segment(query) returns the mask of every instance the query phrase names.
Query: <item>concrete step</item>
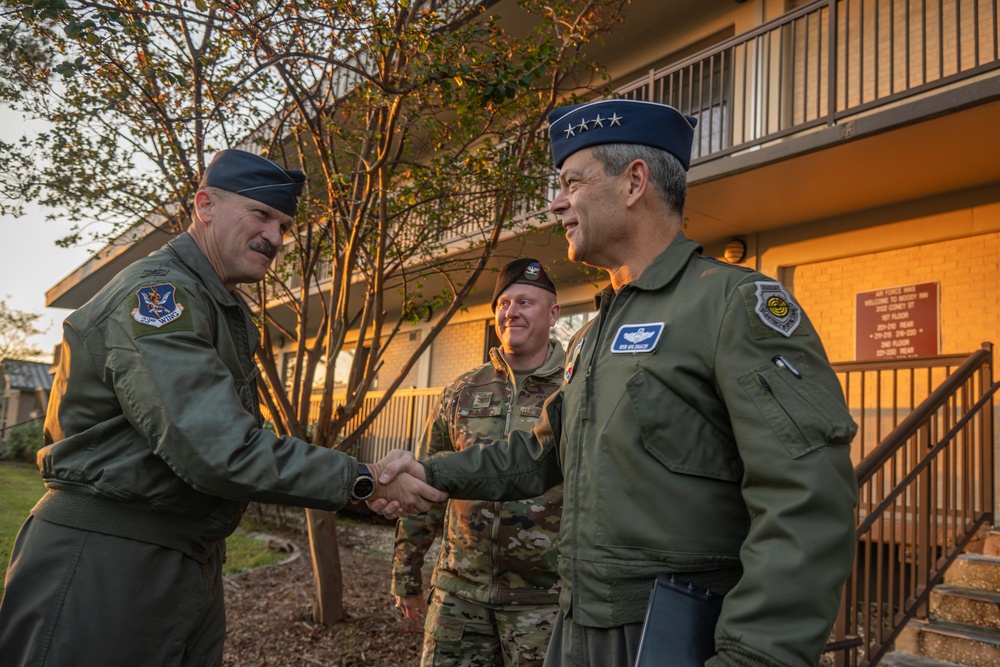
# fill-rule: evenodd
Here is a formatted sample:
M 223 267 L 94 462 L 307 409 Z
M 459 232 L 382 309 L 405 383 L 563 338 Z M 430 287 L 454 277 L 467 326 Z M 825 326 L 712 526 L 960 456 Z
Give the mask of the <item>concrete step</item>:
M 959 555 L 950 567 L 945 571 L 944 582 L 948 584 L 991 591 L 1000 592 L 1000 556 L 970 553 L 965 553 Z
M 1000 531 L 992 530 L 987 536 L 985 541 L 983 554 L 986 555 L 1000 557 Z
M 950 584 L 940 584 L 931 591 L 930 606 L 930 616 L 936 620 L 947 621 L 1000 630 L 1000 592 Z
M 1000 530 L 988 528 L 978 532 L 969 543 L 966 548 L 966 552 L 971 553 L 977 553 L 989 556 L 996 556 L 1000 557 Z
M 920 656 L 916 656 L 898 651 L 892 651 L 883 656 L 879 663 L 879 667 L 962 667 L 956 663 L 937 660 Z
M 995 667 L 1000 664 L 1000 631 L 944 621 L 932 621 L 912 620 L 902 631 L 896 640 L 894 647 L 896 651 L 970 667 Z

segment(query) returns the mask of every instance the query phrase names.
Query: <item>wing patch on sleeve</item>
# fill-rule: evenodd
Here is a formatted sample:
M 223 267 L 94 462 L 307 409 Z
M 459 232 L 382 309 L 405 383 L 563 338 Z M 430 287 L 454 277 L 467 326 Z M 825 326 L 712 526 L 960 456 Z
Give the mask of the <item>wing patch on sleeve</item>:
M 188 301 L 186 293 L 182 288 L 176 288 L 169 283 L 140 287 L 130 299 L 131 328 L 134 339 L 149 334 L 176 331 L 193 330 L 193 324 L 190 312 L 185 305 Z

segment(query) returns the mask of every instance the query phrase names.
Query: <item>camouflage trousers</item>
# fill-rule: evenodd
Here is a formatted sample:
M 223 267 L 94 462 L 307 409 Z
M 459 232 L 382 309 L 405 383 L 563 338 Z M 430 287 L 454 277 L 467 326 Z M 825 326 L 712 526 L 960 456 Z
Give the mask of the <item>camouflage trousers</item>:
M 468 601 L 438 589 L 433 589 L 425 624 L 422 667 L 541 667 L 543 662 L 558 610 L 558 605 L 485 605 Z

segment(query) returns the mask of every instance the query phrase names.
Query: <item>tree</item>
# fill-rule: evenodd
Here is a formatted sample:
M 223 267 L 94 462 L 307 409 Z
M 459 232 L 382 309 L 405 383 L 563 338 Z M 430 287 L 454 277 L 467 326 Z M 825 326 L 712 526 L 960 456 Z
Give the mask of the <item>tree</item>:
M 37 313 L 31 313 L 22 311 L 9 307 L 5 299 L 0 299 L 0 359 L 30 360 L 37 359 L 43 356 L 44 352 L 30 342 L 32 337 L 46 333 L 46 330 L 39 328 L 38 321 L 42 316 Z
M 550 175 L 546 142 L 538 141 L 546 114 L 566 91 L 598 79 L 580 49 L 615 22 L 626 0 L 564 0 L 500 3 L 516 20 L 506 21 L 494 12 L 498 3 L 479 0 L 269 0 L 251 3 L 170 2 L 103 3 L 36 0 L 30 3 L 7 3 L 5 74 L 21 84 L 0 90 L 12 104 L 53 121 L 55 129 L 31 145 L 0 147 L 29 170 L 26 177 L 7 185 L 7 197 L 27 196 L 128 225 L 137 220 L 180 228 L 207 154 L 240 140 L 283 163 L 303 168 L 310 175 L 298 226 L 268 281 L 245 292 L 259 317 L 263 341 L 257 356 L 265 382 L 262 396 L 277 430 L 328 447 L 350 448 L 467 297 L 505 230 L 526 222 L 528 212 L 540 210 Z M 317 588 L 316 620 L 327 623 L 344 618 L 333 515 L 308 511 Z M 434 323 L 360 429 L 345 433 L 347 422 L 359 412 L 394 339 L 410 323 L 429 318 Z M 342 400 L 334 400 L 340 351 L 353 352 Z M 293 374 L 286 379 L 274 351 L 279 337 L 293 347 Z M 29 147 L 55 166 L 30 170 Z M 315 385 L 321 384 L 317 420 L 309 418 Z

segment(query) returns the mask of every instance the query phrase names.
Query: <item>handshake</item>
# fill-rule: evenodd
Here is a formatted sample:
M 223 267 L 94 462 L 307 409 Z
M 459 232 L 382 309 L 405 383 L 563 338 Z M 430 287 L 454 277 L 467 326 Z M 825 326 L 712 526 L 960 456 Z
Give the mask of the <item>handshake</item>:
M 366 464 L 375 480 L 375 490 L 366 502 L 371 510 L 389 519 L 394 519 L 400 516 L 416 514 L 427 511 L 433 504 L 445 501 L 448 497 L 448 493 L 436 489 L 426 484 L 426 477 L 423 465 L 416 461 L 412 453 L 404 450 L 392 450 L 378 463 Z

